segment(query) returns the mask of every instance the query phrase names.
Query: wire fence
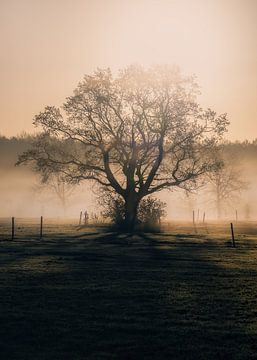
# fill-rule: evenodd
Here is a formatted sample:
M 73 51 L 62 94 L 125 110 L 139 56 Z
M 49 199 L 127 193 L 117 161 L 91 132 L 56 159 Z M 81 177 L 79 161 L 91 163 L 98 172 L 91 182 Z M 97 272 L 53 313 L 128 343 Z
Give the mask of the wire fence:
M 0 218 L 0 239 L 7 239 L 36 238 L 41 238 L 55 236 L 67 236 L 71 235 L 78 230 L 79 227 L 76 219 L 63 219 L 45 218 L 41 217 L 37 218 L 29 218 L 13 217 L 11 218 Z
M 11 217 L 7 218 L 0 218 L 0 240 L 26 240 L 35 239 L 66 238 L 93 233 L 96 227 L 106 227 L 106 224 L 102 224 L 90 222 L 85 225 L 80 225 L 79 219 L 46 218 L 40 217 L 34 218 Z M 162 232 L 168 234 L 176 236 L 182 240 L 196 239 L 199 241 L 204 241 L 207 239 L 215 241 L 231 241 L 231 244 L 235 246 L 240 243 L 245 244 L 252 240 L 257 241 L 257 222 L 235 222 L 232 224 L 227 221 L 219 222 L 211 221 L 203 223 L 199 222 L 173 221 L 171 222 L 164 222 L 162 225 Z

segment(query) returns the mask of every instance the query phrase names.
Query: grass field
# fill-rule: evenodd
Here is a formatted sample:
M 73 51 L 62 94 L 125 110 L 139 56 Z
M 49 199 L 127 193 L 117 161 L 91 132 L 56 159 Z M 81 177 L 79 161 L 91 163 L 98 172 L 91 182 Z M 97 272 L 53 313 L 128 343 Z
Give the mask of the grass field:
M 10 237 L 10 219 L 0 219 L 0 297 L 1 301 L 0 356 L 2 360 L 17 359 L 32 360 L 61 359 L 213 359 L 257 359 L 257 223 L 235 223 L 236 248 L 231 248 L 229 223 L 200 225 L 196 230 L 188 223 L 169 224 L 161 234 L 136 234 L 132 236 L 108 232 L 104 227 L 79 227 L 73 222 L 61 222 L 49 221 L 45 223 L 43 239 L 39 239 L 38 220 L 25 221 L 21 219 L 17 221 L 16 238 L 12 241 Z

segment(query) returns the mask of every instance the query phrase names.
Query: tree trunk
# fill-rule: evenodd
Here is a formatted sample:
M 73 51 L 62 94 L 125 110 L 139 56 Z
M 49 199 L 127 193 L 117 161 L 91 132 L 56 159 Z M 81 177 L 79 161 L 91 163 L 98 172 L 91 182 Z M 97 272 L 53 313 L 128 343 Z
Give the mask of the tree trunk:
M 127 231 L 131 231 L 132 232 L 135 228 L 137 221 L 138 206 L 140 201 L 137 196 L 136 194 L 132 194 L 123 200 L 125 200 L 125 212 L 124 227 Z

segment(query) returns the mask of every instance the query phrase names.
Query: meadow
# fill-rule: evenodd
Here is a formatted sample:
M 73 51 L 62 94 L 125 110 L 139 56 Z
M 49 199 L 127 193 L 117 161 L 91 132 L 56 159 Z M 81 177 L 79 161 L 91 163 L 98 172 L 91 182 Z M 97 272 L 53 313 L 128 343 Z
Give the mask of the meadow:
M 10 219 L 1 218 L 0 223 L 0 339 L 1 359 L 43 360 L 48 359 L 205 359 L 257 359 L 257 222 L 235 223 L 236 248 L 232 248 L 229 222 L 200 224 L 195 229 L 190 222 L 166 223 L 161 233 L 120 234 L 112 231 L 106 226 L 78 226 L 76 220 L 63 221 L 46 219 L 44 223 L 43 239 L 39 239 L 39 219 L 17 219 L 15 239 L 11 240 Z

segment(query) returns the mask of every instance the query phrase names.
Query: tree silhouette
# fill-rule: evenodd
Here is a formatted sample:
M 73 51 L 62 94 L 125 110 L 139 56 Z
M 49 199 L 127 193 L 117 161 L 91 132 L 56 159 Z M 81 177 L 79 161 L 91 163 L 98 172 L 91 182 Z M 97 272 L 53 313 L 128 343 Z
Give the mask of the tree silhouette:
M 44 191 L 48 194 L 50 189 L 50 195 L 52 196 L 54 195 L 59 201 L 62 207 L 64 214 L 66 215 L 67 206 L 68 200 L 72 195 L 75 191 L 75 185 L 71 183 L 68 183 L 63 179 L 61 174 L 57 173 L 53 173 L 53 174 L 43 181 L 35 186 L 34 187 L 33 189 L 35 193 L 39 193 L 40 194 L 44 193 Z
M 125 204 L 124 225 L 126 229 L 132 230 L 136 223 L 139 203 L 144 197 L 159 191 L 175 187 L 190 189 L 196 186 L 197 179 L 202 179 L 204 174 L 218 168 L 219 162 L 213 154 L 215 148 L 227 127 L 228 122 L 225 114 L 218 116 L 211 109 L 203 110 L 197 102 L 198 87 L 193 77 L 184 77 L 177 67 L 158 66 L 147 69 L 139 66 L 131 66 L 122 70 L 115 78 L 109 70 L 98 70 L 92 75 L 86 75 L 76 88 L 73 95 L 67 98 L 61 110 L 55 107 L 48 107 L 34 118 L 34 125 L 42 127 L 43 131 L 37 138 L 32 149 L 20 156 L 18 163 L 33 162 L 35 170 L 41 172 L 43 177 L 48 177 L 52 173 L 60 173 L 69 182 L 79 182 L 85 180 L 92 180 L 105 187 L 111 188 L 124 199 Z
M 208 191 L 211 196 L 212 200 L 214 201 L 217 213 L 217 219 L 220 220 L 222 216 L 222 212 L 228 205 L 232 205 L 239 201 L 242 191 L 247 189 L 249 184 L 242 179 L 242 170 L 237 166 L 233 163 L 232 159 L 223 159 L 224 163 L 223 166 L 208 175 L 209 181 L 208 187 Z

